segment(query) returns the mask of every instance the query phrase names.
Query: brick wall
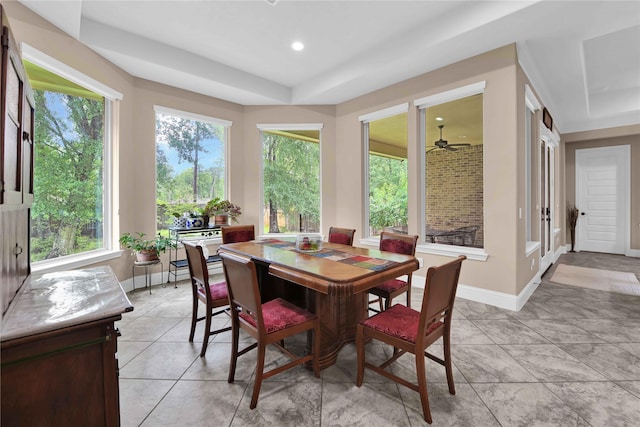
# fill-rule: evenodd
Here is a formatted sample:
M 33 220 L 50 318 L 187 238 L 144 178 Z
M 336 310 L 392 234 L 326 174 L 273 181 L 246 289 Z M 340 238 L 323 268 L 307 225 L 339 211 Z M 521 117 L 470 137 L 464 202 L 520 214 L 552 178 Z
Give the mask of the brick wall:
M 453 230 L 457 228 L 470 226 L 477 227 L 473 243 L 468 240 L 464 243 L 469 246 L 483 247 L 483 145 L 473 145 L 469 147 L 460 148 L 456 151 L 434 150 L 426 154 L 426 224 L 428 228 L 439 230 Z M 436 238 L 436 242 L 443 243 L 461 244 L 459 239 Z

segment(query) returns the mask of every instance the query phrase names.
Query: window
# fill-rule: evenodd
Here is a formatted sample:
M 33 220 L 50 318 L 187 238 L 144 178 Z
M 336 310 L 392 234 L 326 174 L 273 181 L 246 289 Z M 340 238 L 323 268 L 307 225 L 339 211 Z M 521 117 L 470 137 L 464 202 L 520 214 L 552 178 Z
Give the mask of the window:
M 259 125 L 263 149 L 263 204 L 262 233 L 283 233 L 320 232 L 320 132 L 321 124 L 294 125 Z
M 420 119 L 424 157 L 424 234 L 426 243 L 442 244 L 480 248 L 484 248 L 483 185 L 483 82 L 415 101 L 416 105 L 421 111 Z
M 377 237 L 384 230 L 407 233 L 408 213 L 407 129 L 407 119 L 408 103 L 393 107 L 360 117 L 362 123 L 364 152 L 366 153 L 365 164 L 366 177 L 365 182 L 367 187 L 364 193 L 368 199 L 364 201 L 365 211 L 366 237 Z
M 112 233 L 111 188 L 112 116 L 122 95 L 24 44 L 22 49 L 28 77 L 34 90 L 35 105 L 34 200 L 31 211 L 31 262 L 42 267 L 50 262 L 73 262 L 81 257 L 97 257 L 103 251 L 111 250 L 113 239 Z
M 203 208 L 209 200 L 216 198 L 226 199 L 227 191 L 226 165 L 227 137 L 231 122 L 158 106 L 154 106 L 156 117 L 156 188 L 157 210 L 157 231 L 168 236 L 168 228 L 174 225 L 175 219 Z

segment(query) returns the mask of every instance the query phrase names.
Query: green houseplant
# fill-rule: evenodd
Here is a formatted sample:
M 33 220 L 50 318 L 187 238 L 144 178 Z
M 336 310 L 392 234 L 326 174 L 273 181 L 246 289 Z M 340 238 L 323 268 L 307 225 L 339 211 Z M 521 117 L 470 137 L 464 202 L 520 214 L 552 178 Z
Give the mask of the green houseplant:
M 228 224 L 229 219 L 237 224 L 238 218 L 241 214 L 241 208 L 228 200 L 224 200 L 219 198 L 214 198 L 207 203 L 203 211 L 210 216 L 208 217 L 215 217 L 215 224 Z
M 158 259 L 159 253 L 164 253 L 169 248 L 176 248 L 176 245 L 174 241 L 168 237 L 164 237 L 159 234 L 153 239 L 145 239 L 145 233 L 138 232 L 135 235 L 130 233 L 125 233 L 119 238 L 120 243 L 124 248 L 132 250 L 135 254 L 138 261 L 152 261 Z

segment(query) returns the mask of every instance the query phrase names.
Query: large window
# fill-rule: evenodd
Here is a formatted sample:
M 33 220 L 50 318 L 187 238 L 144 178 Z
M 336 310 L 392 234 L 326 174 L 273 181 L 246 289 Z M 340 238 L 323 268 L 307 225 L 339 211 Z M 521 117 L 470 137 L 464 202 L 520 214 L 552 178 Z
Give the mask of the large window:
M 35 104 L 34 200 L 31 211 L 31 261 L 35 263 L 39 261 L 65 259 L 111 249 L 112 240 L 111 231 L 111 170 L 111 119 L 116 99 L 122 96 L 59 62 L 23 45 L 25 65 L 30 82 L 34 90 Z
M 431 243 L 473 247 L 480 248 L 484 247 L 483 184 L 483 96 L 484 82 L 419 100 L 414 103 L 421 109 L 421 119 L 422 141 L 424 145 L 424 185 L 425 191 L 424 234 L 426 243 Z
M 360 117 L 362 123 L 366 170 L 367 175 L 365 180 L 367 187 L 365 193 L 367 198 L 365 202 L 366 211 L 367 237 L 375 237 L 385 230 L 403 233 L 407 233 L 408 213 L 407 128 L 407 115 L 408 103 L 396 106 Z
M 157 207 L 157 230 L 161 233 L 168 233 L 168 228 L 174 225 L 175 218 L 202 210 L 209 200 L 217 198 L 226 199 L 226 152 L 228 129 L 232 122 L 156 106 L 156 185 Z
M 262 221 L 264 233 L 320 232 L 320 124 L 310 124 L 308 125 L 260 125 L 263 150 L 263 216 Z

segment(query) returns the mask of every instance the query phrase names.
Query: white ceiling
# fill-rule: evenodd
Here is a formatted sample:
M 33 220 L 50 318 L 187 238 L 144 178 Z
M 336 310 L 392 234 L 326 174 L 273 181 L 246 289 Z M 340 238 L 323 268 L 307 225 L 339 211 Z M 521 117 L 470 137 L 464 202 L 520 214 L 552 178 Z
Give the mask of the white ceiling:
M 389 85 L 510 43 L 516 43 L 520 62 L 562 133 L 596 129 L 640 123 L 640 0 L 620 1 L 334 1 L 276 0 L 257 0 L 235 1 L 120 1 L 115 0 L 45 1 L 19 0 L 23 4 L 122 68 L 135 76 L 246 105 L 283 105 L 336 104 Z M 289 47 L 294 40 L 301 40 L 307 48 L 296 53 Z

